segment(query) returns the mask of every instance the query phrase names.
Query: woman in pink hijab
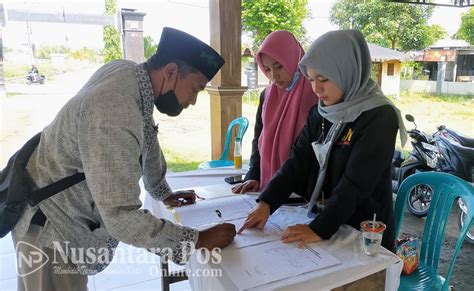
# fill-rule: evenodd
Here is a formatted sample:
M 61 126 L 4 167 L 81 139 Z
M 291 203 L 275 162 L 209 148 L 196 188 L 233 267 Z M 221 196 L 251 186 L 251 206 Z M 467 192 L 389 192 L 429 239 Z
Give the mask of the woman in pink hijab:
M 259 67 L 272 83 L 260 94 L 260 102 L 257 112 L 255 129 L 252 144 L 252 152 L 250 160 L 250 167 L 244 182 L 231 188 L 234 193 L 242 193 L 262 190 L 267 184 L 273 175 L 282 165 L 288 159 L 291 148 L 299 135 L 305 123 L 310 108 L 317 103 L 317 98 L 311 88 L 311 84 L 301 74 L 298 68 L 298 63 L 304 55 L 304 51 L 301 45 L 289 31 L 274 31 L 267 36 L 256 56 L 256 60 Z

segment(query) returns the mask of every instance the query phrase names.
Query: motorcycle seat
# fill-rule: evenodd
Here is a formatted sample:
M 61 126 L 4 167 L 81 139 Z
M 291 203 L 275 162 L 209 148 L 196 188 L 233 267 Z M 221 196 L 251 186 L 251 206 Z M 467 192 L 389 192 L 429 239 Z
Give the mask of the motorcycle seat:
M 460 140 L 461 144 L 462 145 L 470 148 L 474 148 L 474 138 L 465 137 L 465 136 L 458 135 L 457 138 Z
M 442 137 L 443 141 L 445 142 L 447 146 L 451 148 L 451 149 L 458 158 L 460 160 L 454 159 L 450 161 L 453 162 L 456 169 L 456 173 L 453 173 L 465 180 L 474 182 L 473 180 L 474 176 L 474 148 L 470 148 L 465 146 L 463 146 L 456 142 Z
M 474 148 L 469 147 L 461 145 L 457 143 L 451 143 L 455 151 L 465 157 L 471 159 L 469 160 L 474 160 Z
M 452 130 L 448 130 L 448 132 L 457 138 L 462 146 L 468 147 L 470 148 L 474 148 L 474 138 L 472 138 L 462 135 L 457 132 Z

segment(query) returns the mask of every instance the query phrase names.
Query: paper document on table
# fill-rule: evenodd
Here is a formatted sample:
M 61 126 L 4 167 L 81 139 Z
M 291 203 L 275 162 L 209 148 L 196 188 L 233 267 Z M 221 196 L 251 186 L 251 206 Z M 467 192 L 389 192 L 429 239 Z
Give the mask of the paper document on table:
M 284 244 L 280 241 L 274 241 L 266 243 L 227 251 L 222 253 L 222 260 L 221 265 L 223 269 L 229 277 L 239 289 L 249 289 L 272 282 L 292 277 L 297 275 L 340 264 L 340 261 L 328 253 L 313 244 L 300 249 L 295 244 Z
M 221 198 L 229 196 L 233 196 L 237 195 L 235 194 L 231 191 L 231 187 L 232 185 L 222 183 L 222 184 L 209 185 L 198 187 L 183 188 L 182 190 L 185 190 L 190 189 L 194 190 L 197 195 L 206 199 L 210 199 Z
M 190 190 L 190 189 L 194 190 L 197 195 L 206 199 L 210 199 L 221 198 L 229 196 L 241 195 L 233 193 L 231 189 L 233 185 L 226 184 L 220 183 L 222 184 L 209 185 L 198 187 L 191 187 L 180 189 L 177 190 Z M 257 195 L 260 193 L 256 192 L 248 192 L 247 195 Z
M 282 227 L 269 221 L 268 221 L 262 231 L 256 228 L 246 229 L 240 234 L 237 234 L 234 238 L 233 242 L 223 250 L 224 252 L 228 250 L 241 248 L 249 246 L 263 243 L 280 239 L 282 234 L 286 227 Z M 236 220 L 228 221 L 236 226 L 236 230 L 240 229 L 244 223 L 246 218 Z
M 233 242 L 224 250 L 240 248 L 263 243 L 276 240 L 280 240 L 283 233 L 287 228 L 289 226 L 297 224 L 307 224 L 312 220 L 307 217 L 307 210 L 303 208 L 293 207 L 285 207 L 283 206 L 270 216 L 263 230 L 260 230 L 256 228 L 246 229 L 240 234 L 236 235 Z M 238 231 L 244 223 L 246 218 L 235 220 L 227 222 L 234 224 Z
M 204 200 L 197 200 L 195 204 L 189 205 L 182 207 L 174 208 L 176 221 L 184 226 L 193 227 L 221 222 L 223 221 L 236 219 L 246 217 L 249 212 L 256 204 L 255 197 L 245 195 L 240 195 L 236 196 L 228 197 L 218 199 Z
M 308 224 L 313 220 L 307 216 L 308 212 L 306 208 L 293 206 L 281 206 L 269 217 L 269 221 L 282 226 L 289 226 L 297 224 Z

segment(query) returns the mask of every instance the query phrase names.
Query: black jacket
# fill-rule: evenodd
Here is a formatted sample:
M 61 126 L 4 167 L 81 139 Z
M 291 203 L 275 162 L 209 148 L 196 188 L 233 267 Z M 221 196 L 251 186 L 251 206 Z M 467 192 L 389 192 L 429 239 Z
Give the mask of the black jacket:
M 324 210 L 309 224 L 310 228 L 323 239 L 329 239 L 338 229 L 341 224 L 348 224 L 359 230 L 361 221 L 372 219 L 374 213 L 377 213 L 377 220 L 384 222 L 387 227 L 383 236 L 382 245 L 393 252 L 394 242 L 394 225 L 393 206 L 391 186 L 391 163 L 398 127 L 397 115 L 392 107 L 387 105 L 367 111 L 360 115 L 356 121 L 346 125 L 331 152 L 325 181 L 323 185 L 326 201 Z M 322 122 L 324 122 L 325 136 L 332 124 L 318 113 L 317 105 L 311 109 L 305 126 L 291 152 L 290 157 L 277 172 L 258 198 L 270 204 L 272 213 L 285 202 L 286 198 L 293 192 L 300 194 L 309 201 L 316 182 L 319 170 L 319 166 L 310 143 L 317 140 L 322 133 Z
M 254 129 L 254 137 L 252 141 L 252 151 L 249 164 L 249 169 L 245 177 L 245 180 L 255 180 L 260 181 L 260 155 L 258 147 L 258 141 L 261 134 L 263 128 L 262 115 L 262 107 L 264 102 L 265 96 L 265 90 L 263 90 L 260 95 L 259 103 L 256 115 L 256 121 Z

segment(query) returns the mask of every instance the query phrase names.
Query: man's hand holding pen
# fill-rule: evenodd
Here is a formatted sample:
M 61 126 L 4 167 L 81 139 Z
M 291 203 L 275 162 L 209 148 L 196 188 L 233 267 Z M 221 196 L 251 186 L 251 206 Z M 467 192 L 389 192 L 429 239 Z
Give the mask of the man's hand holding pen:
M 171 196 L 164 200 L 163 201 L 164 204 L 171 207 L 178 207 L 186 205 L 194 204 L 196 200 L 196 198 L 204 200 L 205 198 L 201 197 L 196 194 L 194 190 L 181 190 L 179 191 L 175 191 Z

